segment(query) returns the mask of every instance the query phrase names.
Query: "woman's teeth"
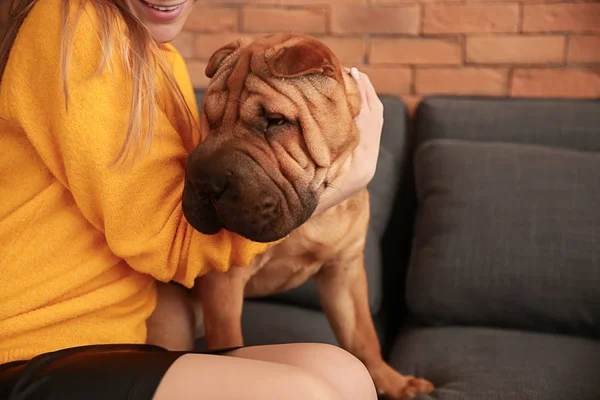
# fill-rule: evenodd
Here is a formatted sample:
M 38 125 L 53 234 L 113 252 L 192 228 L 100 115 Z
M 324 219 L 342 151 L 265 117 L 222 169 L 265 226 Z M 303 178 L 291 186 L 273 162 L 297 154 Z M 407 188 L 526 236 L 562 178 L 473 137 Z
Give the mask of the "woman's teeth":
M 172 11 L 178 8 L 180 6 L 178 5 L 167 7 L 154 5 L 149 3 L 146 3 L 148 6 L 157 10 L 165 12 L 170 11 Z

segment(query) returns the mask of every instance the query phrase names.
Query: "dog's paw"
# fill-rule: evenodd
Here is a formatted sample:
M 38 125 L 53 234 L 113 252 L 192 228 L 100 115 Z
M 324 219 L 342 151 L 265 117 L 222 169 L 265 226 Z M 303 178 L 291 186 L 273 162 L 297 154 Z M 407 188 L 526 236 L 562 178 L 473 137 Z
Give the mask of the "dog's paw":
M 392 400 L 402 400 L 411 399 L 420 394 L 424 394 L 431 393 L 434 389 L 433 384 L 425 379 L 408 376 L 404 376 L 387 364 L 384 364 L 370 372 L 372 376 L 380 398 Z
M 417 378 L 410 376 L 405 376 L 406 380 L 405 387 L 401 394 L 401 398 L 410 398 L 414 397 L 419 394 L 426 394 L 430 393 L 435 389 L 432 383 L 426 380 L 421 378 Z

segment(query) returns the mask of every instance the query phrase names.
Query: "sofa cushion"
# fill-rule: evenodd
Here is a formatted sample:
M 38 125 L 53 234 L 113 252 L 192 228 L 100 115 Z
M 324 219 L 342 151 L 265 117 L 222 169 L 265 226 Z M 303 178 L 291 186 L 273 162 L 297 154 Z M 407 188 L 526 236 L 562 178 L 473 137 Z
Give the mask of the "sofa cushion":
M 416 190 L 419 206 L 417 213 L 412 255 L 407 277 L 407 301 L 410 311 L 421 320 L 433 324 L 469 324 L 598 335 L 600 330 L 600 154 L 552 147 L 492 142 L 481 142 L 447 139 L 432 139 L 419 145 L 415 157 Z
M 415 400 L 560 400 L 568 399 L 593 400 L 599 399 L 600 387 L 600 342 L 582 338 L 495 329 L 454 327 L 413 329 L 398 337 L 390 358 L 391 365 L 403 373 L 420 376 L 430 380 L 437 388 L 432 394 L 418 396 Z
M 310 342 L 333 344 L 337 344 L 336 339 L 324 313 L 320 311 L 284 304 L 280 304 L 258 300 L 245 301 L 242 319 L 242 330 L 244 338 L 244 344 L 248 346 L 272 344 L 297 343 L 301 342 L 305 343 Z M 196 350 L 205 350 L 204 338 L 197 340 Z
M 508 142 L 518 144 L 533 144 L 587 151 L 600 151 L 600 100 L 572 99 L 542 99 L 452 96 L 431 96 L 424 99 L 420 104 L 416 112 L 417 138 L 417 146 L 430 139 L 448 138 L 492 142 Z
M 395 97 L 384 95 L 380 97 L 384 105 L 384 114 L 385 122 L 381 142 L 381 152 L 378 161 L 376 174 L 369 186 L 371 201 L 370 209 L 371 215 L 365 252 L 365 265 L 367 272 L 369 288 L 369 301 L 371 310 L 374 314 L 380 310 L 382 298 L 382 272 L 381 239 L 384 234 L 392 210 L 397 183 L 400 177 L 403 149 L 406 145 L 408 120 L 406 108 L 401 100 Z M 320 309 L 320 303 L 317 289 L 314 280 L 310 280 L 303 285 L 293 290 L 270 297 L 271 301 L 293 304 L 315 309 Z M 203 91 L 197 89 L 196 94 L 197 105 L 201 108 Z

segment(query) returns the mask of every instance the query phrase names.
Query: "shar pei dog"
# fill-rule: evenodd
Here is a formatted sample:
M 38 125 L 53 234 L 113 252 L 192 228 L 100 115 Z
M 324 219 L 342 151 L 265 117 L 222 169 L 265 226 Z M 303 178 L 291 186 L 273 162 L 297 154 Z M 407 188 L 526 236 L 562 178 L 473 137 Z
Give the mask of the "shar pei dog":
M 348 167 L 360 137 L 354 118 L 360 113 L 361 101 L 356 83 L 329 48 L 313 37 L 295 34 L 276 34 L 253 40 L 241 39 L 219 49 L 212 55 L 205 72 L 211 80 L 204 95 L 201 119 L 202 142 L 189 156 L 186 167 L 186 180 L 182 203 L 185 217 L 197 231 L 212 235 L 224 228 L 256 242 L 283 241 L 253 259 L 250 265 L 223 272 L 212 272 L 198 279 L 191 298 L 196 307 L 209 349 L 243 346 L 241 317 L 244 298 L 268 296 L 295 288 L 312 277 L 316 281 L 322 306 L 340 346 L 362 361 L 370 373 L 379 393 L 393 399 L 401 399 L 433 391 L 433 386 L 426 380 L 400 374 L 384 361 L 368 304 L 367 281 L 363 258 L 369 219 L 369 192 L 365 190 L 322 213 L 312 216 L 320 198 L 336 188 L 337 179 Z M 168 348 L 181 348 L 174 336 L 154 334 L 152 341 Z

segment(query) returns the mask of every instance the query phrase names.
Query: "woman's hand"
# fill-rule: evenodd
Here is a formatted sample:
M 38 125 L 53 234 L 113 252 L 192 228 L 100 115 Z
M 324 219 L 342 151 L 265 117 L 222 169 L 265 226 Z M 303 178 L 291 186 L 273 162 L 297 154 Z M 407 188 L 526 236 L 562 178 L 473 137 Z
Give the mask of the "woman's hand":
M 356 81 L 361 97 L 361 110 L 355 120 L 360 134 L 360 141 L 353 154 L 350 167 L 341 177 L 339 185 L 331 188 L 323 194 L 313 215 L 316 215 L 341 202 L 364 189 L 372 179 L 375 173 L 379 152 L 380 142 L 383 124 L 383 105 L 377 95 L 367 75 L 359 72 L 356 68 L 347 70 Z

